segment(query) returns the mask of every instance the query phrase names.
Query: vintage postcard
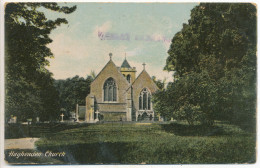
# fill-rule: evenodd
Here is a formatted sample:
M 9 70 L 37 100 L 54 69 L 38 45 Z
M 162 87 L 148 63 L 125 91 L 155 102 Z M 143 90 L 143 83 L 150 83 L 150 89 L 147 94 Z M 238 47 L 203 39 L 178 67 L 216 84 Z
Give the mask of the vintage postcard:
M 177 165 L 224 164 L 257 167 L 257 144 L 256 140 L 257 74 L 257 4 L 253 2 L 243 3 L 228 2 L 224 3 L 194 2 L 159 2 L 142 3 L 132 2 L 49 2 L 24 2 L 6 1 L 1 4 L 3 8 L 4 41 L 4 58 L 4 112 L 3 116 L 4 132 L 4 166 L 21 165 L 133 165 Z

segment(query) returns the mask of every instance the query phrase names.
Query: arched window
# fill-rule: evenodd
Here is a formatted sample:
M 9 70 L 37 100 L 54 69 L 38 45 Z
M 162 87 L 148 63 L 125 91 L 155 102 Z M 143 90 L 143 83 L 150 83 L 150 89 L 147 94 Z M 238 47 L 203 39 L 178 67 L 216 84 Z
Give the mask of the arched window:
M 103 89 L 104 95 L 104 101 L 117 101 L 117 89 L 115 81 L 113 78 L 109 78 L 105 81 Z
M 151 110 L 151 95 L 149 91 L 147 90 L 149 89 L 144 88 L 141 92 L 139 96 L 139 110 Z
M 131 82 L 131 75 L 129 73 L 126 78 L 129 83 Z

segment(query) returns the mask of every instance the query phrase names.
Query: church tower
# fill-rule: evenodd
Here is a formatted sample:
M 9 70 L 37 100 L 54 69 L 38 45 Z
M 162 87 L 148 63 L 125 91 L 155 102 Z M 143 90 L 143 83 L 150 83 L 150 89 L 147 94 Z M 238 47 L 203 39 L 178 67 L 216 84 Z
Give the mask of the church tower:
M 129 64 L 126 58 L 125 59 L 122 64 L 120 68 L 120 71 L 130 84 L 131 84 L 135 81 L 135 77 L 136 69 L 135 67 L 132 68 Z

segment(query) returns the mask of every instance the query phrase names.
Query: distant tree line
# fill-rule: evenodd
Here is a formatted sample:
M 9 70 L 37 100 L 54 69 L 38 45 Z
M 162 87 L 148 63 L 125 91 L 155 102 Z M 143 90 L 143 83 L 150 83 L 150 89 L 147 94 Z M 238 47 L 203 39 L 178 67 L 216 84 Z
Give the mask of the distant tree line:
M 69 117 L 70 116 L 70 112 L 75 112 L 76 110 L 76 104 L 83 105 L 87 104 L 86 103 L 86 97 L 90 92 L 90 86 L 95 77 L 95 75 L 88 75 L 85 80 L 83 77 L 76 76 L 71 78 L 67 78 L 66 80 L 56 80 L 54 81 L 54 85 L 56 89 L 58 92 L 58 99 L 60 106 L 60 110 L 59 108 L 60 113 L 64 113 L 65 117 L 65 119 Z
M 168 85 L 166 89 L 160 90 L 154 97 L 154 107 L 156 111 L 165 116 L 172 117 L 178 120 L 185 120 L 190 124 L 197 122 L 207 125 L 213 125 L 215 120 L 226 121 L 239 125 L 248 124 L 255 126 L 256 116 L 256 8 L 253 4 L 239 3 L 202 3 L 191 10 L 191 17 L 187 24 L 183 24 L 183 29 L 173 37 L 165 67 L 165 70 L 174 71 L 175 82 Z

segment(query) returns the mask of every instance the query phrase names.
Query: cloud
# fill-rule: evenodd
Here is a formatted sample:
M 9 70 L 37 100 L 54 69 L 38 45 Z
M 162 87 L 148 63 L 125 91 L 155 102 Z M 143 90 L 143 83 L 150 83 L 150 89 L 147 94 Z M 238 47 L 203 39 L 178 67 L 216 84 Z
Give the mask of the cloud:
M 68 35 L 61 32 L 56 34 L 52 36 L 53 42 L 48 46 L 54 54 L 54 59 L 49 59 L 51 65 L 47 68 L 54 74 L 54 78 L 59 79 L 63 79 L 77 75 L 85 77 L 93 70 L 97 73 L 100 71 L 109 59 L 108 53 L 112 52 L 116 61 L 121 61 L 124 56 L 125 51 L 127 51 L 127 47 L 122 44 L 117 45 L 113 45 L 107 42 L 108 41 L 103 41 L 98 38 L 98 31 L 108 31 L 112 26 L 111 21 L 107 21 L 102 24 L 94 27 L 91 32 L 86 38 L 78 39 L 73 39 Z M 130 52 L 132 54 L 138 50 Z
M 96 26 L 95 26 L 94 30 L 92 34 L 92 35 L 97 36 L 99 32 L 106 32 L 110 30 L 112 26 L 112 22 L 110 21 L 106 21 L 106 22 L 99 26 L 100 25 Z
M 164 35 L 163 33 L 157 32 L 158 33 L 153 33 L 152 35 L 152 39 L 155 41 L 161 42 L 167 51 L 169 49 L 171 41 L 170 37 Z
M 125 52 L 130 64 L 130 65 L 137 68 L 137 75 L 141 72 L 143 68 L 142 64 L 144 59 L 140 59 L 141 57 L 148 48 L 144 45 L 149 42 L 140 42 L 140 44 L 136 45 L 137 41 L 133 40 L 129 42 L 123 41 L 119 41 L 101 40 L 98 36 L 98 32 L 110 32 L 113 26 L 113 21 L 106 21 L 98 25 L 92 27 L 85 37 L 76 38 L 70 34 L 77 29 L 78 25 L 72 26 L 69 31 L 64 31 L 58 32 L 52 35 L 53 42 L 49 46 L 54 54 L 54 58 L 50 59 L 50 67 L 46 67 L 54 74 L 54 79 L 64 79 L 78 75 L 82 77 L 86 77 L 93 70 L 98 74 L 108 61 L 109 59 L 108 53 L 113 53 L 113 60 L 117 66 L 121 66 L 125 56 Z M 155 64 L 147 65 L 147 70 L 150 75 L 155 76 L 159 79 L 163 80 L 164 77 L 171 79 L 171 75 L 166 72 L 162 71 L 162 67 L 158 65 L 158 60 Z M 164 39 L 163 33 L 157 32 L 151 35 L 155 39 Z M 152 43 L 163 43 L 165 49 L 168 49 L 170 43 L 159 41 L 161 42 L 154 42 Z M 133 58 L 137 58 L 137 59 L 133 61 Z
M 143 50 L 143 48 L 144 47 L 140 46 L 136 48 L 135 48 L 132 50 L 127 50 L 126 53 L 127 58 L 128 57 L 137 56 L 141 54 Z

